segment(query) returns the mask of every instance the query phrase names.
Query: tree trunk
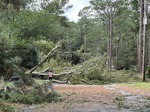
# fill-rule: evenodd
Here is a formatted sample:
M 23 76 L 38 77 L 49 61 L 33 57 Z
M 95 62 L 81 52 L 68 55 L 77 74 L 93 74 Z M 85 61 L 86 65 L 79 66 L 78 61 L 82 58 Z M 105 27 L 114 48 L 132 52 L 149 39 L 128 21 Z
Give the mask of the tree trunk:
M 86 38 L 87 34 L 87 25 L 85 23 L 85 27 L 84 31 L 85 29 L 84 34 L 84 53 L 86 53 L 87 43 L 87 36 Z
M 109 70 L 112 69 L 112 27 L 113 29 L 112 25 L 113 17 L 112 19 L 112 14 L 111 15 L 110 13 L 109 22 L 109 33 L 108 46 L 108 53 L 107 51 L 108 55 L 107 53 L 108 57 L 108 68 Z M 111 13 L 112 13 L 112 9 L 111 8 Z
M 138 69 L 139 73 L 142 73 L 142 45 L 143 31 L 143 18 L 144 14 L 143 16 L 144 7 L 143 2 L 144 4 L 144 0 L 141 0 L 140 5 L 140 19 L 139 24 L 140 26 L 138 40 L 138 46 L 137 44 L 138 48 Z
M 110 41 L 110 45 L 109 48 L 110 46 L 109 50 L 110 48 L 109 53 L 110 59 L 109 57 L 110 60 L 109 61 L 110 65 L 109 63 L 109 69 L 112 69 L 112 17 L 110 20 L 110 38 L 109 36 Z
M 107 48 L 107 67 L 109 70 L 109 63 L 110 65 L 109 60 L 109 49 L 110 51 L 109 46 L 109 39 L 108 37 Z M 110 22 L 109 23 L 110 25 Z M 109 32 L 108 31 L 108 33 L 109 33 Z
M 143 56 L 142 65 L 142 69 L 143 81 L 145 81 L 145 73 L 146 69 L 145 71 L 146 65 L 146 33 L 147 19 L 147 2 L 149 1 L 145 0 L 144 1 L 144 12 L 143 25 Z
M 120 39 L 120 35 L 119 31 L 117 31 L 118 39 L 117 37 L 116 50 L 116 69 L 118 69 L 118 63 L 119 51 L 119 47 Z

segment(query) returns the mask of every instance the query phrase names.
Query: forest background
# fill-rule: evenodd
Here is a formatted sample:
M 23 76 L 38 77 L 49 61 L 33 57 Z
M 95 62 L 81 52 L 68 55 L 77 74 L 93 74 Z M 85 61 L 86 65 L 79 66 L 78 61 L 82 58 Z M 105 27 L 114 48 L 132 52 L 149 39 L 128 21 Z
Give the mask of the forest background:
M 24 73 L 31 69 L 35 66 L 42 61 L 53 48 L 59 43 L 61 43 L 61 48 L 57 49 L 53 56 L 48 59 L 45 64 L 37 69 L 38 72 L 43 70 L 48 67 L 54 70 L 55 73 L 60 73 L 65 69 L 69 69 L 74 72 L 72 73 L 74 78 L 70 80 L 74 83 L 79 83 L 77 79 L 84 79 L 89 82 L 90 80 L 94 83 L 120 82 L 129 81 L 135 79 L 141 80 L 142 66 L 142 57 L 143 47 L 144 43 L 142 44 L 144 36 L 140 31 L 144 28 L 144 24 L 141 24 L 141 19 L 144 15 L 143 11 L 144 6 L 140 5 L 141 3 L 136 0 L 118 0 L 114 1 L 108 0 L 94 0 L 90 1 L 90 6 L 84 7 L 79 13 L 80 18 L 78 22 L 70 22 L 66 16 L 64 16 L 64 9 L 68 9 L 72 7 L 67 0 L 55 0 L 51 1 L 43 0 L 41 1 L 40 8 L 37 8 L 35 1 L 29 0 L 0 0 L 0 52 L 0 75 L 4 77 L 5 80 L 9 80 L 13 76 L 19 75 L 24 76 L 28 76 Z M 149 25 L 147 25 L 146 27 L 145 58 L 146 66 L 144 71 L 146 71 L 146 77 L 150 77 L 149 72 L 150 72 L 149 65 L 150 67 L 149 44 Z M 147 24 L 149 24 L 149 14 L 147 12 Z M 129 78 L 119 78 L 123 76 Z M 148 7 L 148 2 L 146 2 L 146 6 Z

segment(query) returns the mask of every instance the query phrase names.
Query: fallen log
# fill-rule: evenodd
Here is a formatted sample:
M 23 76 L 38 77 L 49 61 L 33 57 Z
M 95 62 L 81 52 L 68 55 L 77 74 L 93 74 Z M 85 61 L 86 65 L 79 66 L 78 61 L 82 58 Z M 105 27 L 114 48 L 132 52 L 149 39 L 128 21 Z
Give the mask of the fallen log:
M 62 81 L 56 80 L 52 80 L 53 83 L 65 84 L 69 83 L 66 81 Z
M 53 78 L 56 78 L 57 79 L 62 76 L 68 75 L 73 73 L 73 71 L 69 71 L 71 72 L 65 72 L 58 74 L 53 74 Z M 25 73 L 28 74 L 40 76 L 48 76 L 48 73 L 37 72 L 34 72 L 30 73 Z

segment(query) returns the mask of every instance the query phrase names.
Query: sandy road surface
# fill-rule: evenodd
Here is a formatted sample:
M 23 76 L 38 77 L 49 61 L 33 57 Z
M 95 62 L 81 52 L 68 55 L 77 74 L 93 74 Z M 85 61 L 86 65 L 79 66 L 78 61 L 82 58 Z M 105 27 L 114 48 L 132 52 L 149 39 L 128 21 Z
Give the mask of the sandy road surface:
M 122 89 L 120 93 L 120 89 L 116 88 L 117 86 L 115 85 L 111 86 L 89 85 L 54 85 L 54 90 L 61 95 L 64 100 L 62 102 L 52 103 L 45 104 L 39 107 L 32 108 L 33 106 L 28 107 L 30 108 L 25 108 L 22 110 L 20 111 L 25 112 L 142 112 L 140 111 L 146 112 L 150 112 L 147 108 L 145 110 L 145 106 L 143 102 L 139 103 L 141 102 L 138 103 L 140 105 L 134 105 L 130 107 L 130 104 L 137 104 L 137 101 L 139 100 L 136 100 L 130 101 L 130 99 L 136 98 L 138 99 L 140 97 L 136 97 L 134 96 L 127 100 L 129 98 L 128 95 L 123 93 L 124 89 L 123 91 Z M 120 100 L 117 100 L 121 98 L 124 98 Z M 145 99 L 141 98 L 141 101 Z M 132 96 L 131 93 L 129 96 Z

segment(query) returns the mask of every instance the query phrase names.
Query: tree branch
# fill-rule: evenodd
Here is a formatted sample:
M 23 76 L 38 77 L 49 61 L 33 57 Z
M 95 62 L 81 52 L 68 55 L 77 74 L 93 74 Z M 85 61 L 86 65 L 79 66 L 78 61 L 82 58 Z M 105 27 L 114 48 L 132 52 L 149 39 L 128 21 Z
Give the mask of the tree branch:
M 30 70 L 26 72 L 29 73 L 31 73 L 37 69 L 39 67 L 45 62 L 46 62 L 47 58 L 48 60 L 50 56 L 55 53 L 56 49 L 57 49 L 62 45 L 58 44 L 60 45 L 56 45 L 47 55 L 46 58 L 45 58 L 37 65 Z

